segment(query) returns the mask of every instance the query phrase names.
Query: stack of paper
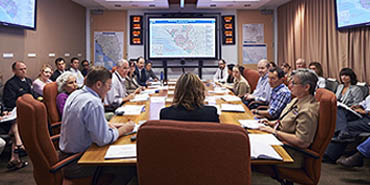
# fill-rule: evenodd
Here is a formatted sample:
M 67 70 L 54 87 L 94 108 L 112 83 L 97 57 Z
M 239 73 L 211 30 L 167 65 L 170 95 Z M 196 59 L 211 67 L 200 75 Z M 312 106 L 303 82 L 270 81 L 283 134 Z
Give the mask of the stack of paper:
M 158 85 L 156 86 L 161 85 L 161 82 L 160 81 L 154 82 L 154 81 L 149 84 L 153 86 L 154 86 Z
M 150 98 L 151 102 L 151 103 L 164 102 L 165 102 L 166 97 L 162 96 L 153 96 Z
M 170 81 L 169 80 L 168 85 L 176 85 L 176 81 Z
M 251 159 L 261 159 L 278 160 L 283 160 L 281 156 L 277 153 L 271 145 L 266 144 L 263 142 L 254 142 L 250 141 L 251 155 Z
M 128 144 L 126 145 L 111 145 L 107 151 L 105 156 L 104 159 L 115 159 L 132 158 L 136 158 L 136 144 Z
M 213 90 L 209 91 L 209 93 L 220 94 L 225 94 L 229 92 L 229 90 L 225 88 L 221 88 L 217 87 L 212 91 Z
M 222 99 L 228 102 L 237 101 L 241 101 L 241 99 L 237 96 L 229 95 L 225 95 L 221 97 L 223 98 Z
M 144 89 L 146 90 L 142 91 L 142 94 L 146 94 L 144 93 L 149 94 L 154 94 L 160 91 L 157 89 Z
M 245 111 L 244 107 L 240 104 L 221 104 L 221 111 L 228 112 L 245 112 Z
M 144 111 L 145 107 L 145 105 L 124 105 L 124 106 L 117 108 L 115 112 L 118 113 L 116 112 L 121 112 L 122 114 L 122 111 L 124 115 L 139 115 Z
M 136 95 L 135 95 L 134 99 L 130 100 L 130 102 L 138 102 L 147 101 L 149 98 L 149 94 L 138 94 Z
M 260 124 L 258 120 L 239 120 L 240 123 L 243 128 L 253 129 L 257 129 L 262 126 L 263 126 L 265 125 L 261 123 Z
M 283 145 L 283 143 L 277 139 L 274 135 L 270 134 L 249 134 L 249 139 L 252 144 L 252 142 L 255 143 L 262 142 L 269 145 Z
M 210 105 L 215 105 L 216 103 L 216 97 L 214 96 L 206 96 L 205 98 L 205 102 L 209 103 L 207 104 Z

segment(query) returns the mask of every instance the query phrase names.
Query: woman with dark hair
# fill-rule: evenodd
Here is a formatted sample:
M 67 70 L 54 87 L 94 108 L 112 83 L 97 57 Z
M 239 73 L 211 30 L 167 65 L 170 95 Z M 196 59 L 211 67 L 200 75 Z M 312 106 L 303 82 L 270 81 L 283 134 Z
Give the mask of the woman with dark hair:
M 228 70 L 228 74 L 227 81 L 226 82 L 230 84 L 234 82 L 234 78 L 232 74 L 233 69 L 235 65 L 233 64 L 228 64 L 227 66 Z
M 350 107 L 351 106 L 357 104 L 362 101 L 363 97 L 364 97 L 362 92 L 360 88 L 357 85 L 356 87 L 357 79 L 356 75 L 351 68 L 343 68 L 340 72 L 340 80 L 341 84 L 338 87 L 336 93 L 337 100 L 346 105 Z
M 291 66 L 287 63 L 283 63 L 281 66 L 281 68 L 284 72 L 285 73 L 285 77 L 287 80 L 288 81 L 289 81 L 291 77 L 291 71 L 292 73 L 291 68 Z
M 215 122 L 219 122 L 219 117 L 217 113 L 217 109 L 212 106 L 208 106 L 204 105 L 205 95 L 205 87 L 204 85 L 197 75 L 188 72 L 181 75 L 176 84 L 172 106 L 164 108 L 160 111 L 160 120 L 170 120 L 193 121 Z
M 132 93 L 136 91 L 136 89 L 140 88 L 141 87 L 136 80 L 135 76 L 135 72 L 136 66 L 134 62 L 133 61 L 129 61 L 129 65 L 130 69 L 127 76 L 126 77 L 124 83 L 128 92 L 128 93 Z
M 244 67 L 240 66 L 236 66 L 233 68 L 233 72 L 234 82 L 232 90 L 236 96 L 240 97 L 244 97 L 245 94 L 250 93 L 251 88 L 247 80 L 243 77 L 242 72 L 243 70 L 244 72 Z

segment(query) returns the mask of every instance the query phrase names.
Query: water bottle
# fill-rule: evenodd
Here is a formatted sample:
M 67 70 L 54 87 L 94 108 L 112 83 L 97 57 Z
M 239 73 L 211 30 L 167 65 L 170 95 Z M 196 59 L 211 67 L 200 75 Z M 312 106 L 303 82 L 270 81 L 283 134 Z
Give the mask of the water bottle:
M 164 74 L 162 70 L 160 73 L 160 78 L 161 86 L 163 86 L 164 76 Z

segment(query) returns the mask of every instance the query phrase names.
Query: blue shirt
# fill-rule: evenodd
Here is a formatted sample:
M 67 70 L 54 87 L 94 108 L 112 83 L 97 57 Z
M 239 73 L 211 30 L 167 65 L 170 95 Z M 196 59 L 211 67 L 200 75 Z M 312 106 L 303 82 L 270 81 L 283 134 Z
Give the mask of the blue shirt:
M 119 136 L 118 130 L 110 128 L 107 124 L 104 114 L 104 109 L 101 98 L 99 96 L 95 91 L 85 85 L 83 88 L 75 91 L 69 96 L 66 102 L 63 114 L 61 128 L 61 134 L 59 146 L 62 151 L 68 153 L 76 153 L 85 151 L 92 143 L 95 143 L 99 146 L 107 145 L 117 140 Z
M 291 100 L 291 94 L 290 90 L 283 83 L 281 84 L 273 89 L 272 88 L 271 96 L 271 100 L 270 102 L 268 111 L 272 119 L 277 119 L 279 118 L 282 111 Z
M 369 95 L 366 97 L 367 98 L 358 104 L 364 109 L 366 113 L 369 113 L 370 111 L 370 95 Z
M 253 93 L 253 95 L 257 98 L 254 98 L 258 101 L 269 102 L 271 93 L 271 88 L 268 82 L 268 74 L 267 72 L 264 76 L 259 78 L 256 88 Z

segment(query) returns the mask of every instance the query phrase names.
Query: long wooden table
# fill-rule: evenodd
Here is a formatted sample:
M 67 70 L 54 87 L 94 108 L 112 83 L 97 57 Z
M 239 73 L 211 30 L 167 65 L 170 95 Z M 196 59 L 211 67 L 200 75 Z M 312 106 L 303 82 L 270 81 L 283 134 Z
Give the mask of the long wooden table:
M 93 143 L 86 151 L 78 162 L 78 164 L 83 165 L 103 166 L 126 165 L 136 165 L 136 158 L 126 159 L 115 159 L 105 160 L 104 157 L 110 145 L 99 147 Z M 226 112 L 222 112 L 219 117 L 222 124 L 231 124 L 240 125 L 238 120 L 245 119 L 253 119 L 253 115 L 249 109 L 240 101 L 230 103 L 234 104 L 242 104 L 246 110 L 244 113 Z M 136 124 L 142 120 L 148 120 L 150 107 L 150 101 L 144 102 L 129 102 L 124 104 L 145 105 L 145 111 L 139 115 L 133 116 L 114 116 L 111 121 L 115 123 L 124 123 L 130 120 L 134 121 Z M 283 159 L 282 161 L 274 160 L 251 160 L 251 164 L 255 165 L 262 164 L 273 164 L 292 163 L 293 159 L 289 155 L 282 146 L 277 145 L 273 147 L 279 154 Z M 133 144 L 136 142 L 131 142 L 130 139 L 132 135 L 121 137 L 115 142 L 111 145 Z M 166 90 L 161 92 L 154 95 L 155 96 L 163 96 L 167 94 Z M 256 130 L 248 130 L 249 133 L 257 133 L 264 134 L 263 132 Z M 217 99 L 217 104 L 226 103 L 225 100 Z M 166 107 L 170 105 L 169 103 L 166 103 Z

